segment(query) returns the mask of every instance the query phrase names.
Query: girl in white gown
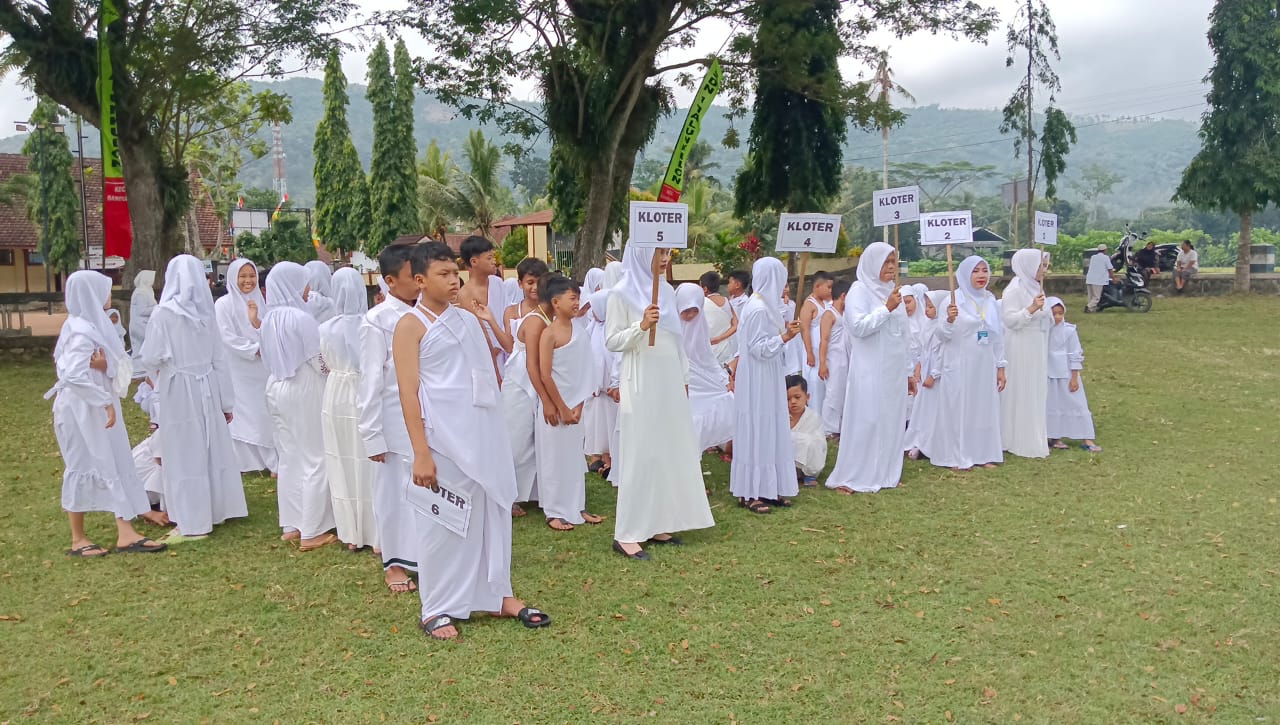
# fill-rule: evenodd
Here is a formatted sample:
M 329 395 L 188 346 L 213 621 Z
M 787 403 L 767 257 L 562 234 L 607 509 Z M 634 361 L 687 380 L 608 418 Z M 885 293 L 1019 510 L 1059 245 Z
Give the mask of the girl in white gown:
M 227 271 L 228 292 L 215 302 L 215 314 L 222 342 L 225 348 L 234 390 L 234 417 L 229 427 L 240 472 L 276 471 L 278 460 L 272 435 L 271 422 L 265 401 L 267 372 L 260 355 L 260 316 L 265 314 L 266 305 L 259 286 L 259 274 L 253 262 L 242 258 L 232 262 Z
M 317 259 L 306 263 L 305 268 L 308 278 L 309 292 L 306 303 L 306 310 L 311 313 L 318 323 L 326 322 L 334 316 L 335 312 L 332 296 L 332 271 L 328 265 Z
M 922 354 L 920 362 L 920 381 L 904 444 L 909 458 L 916 460 L 920 458 L 922 443 L 926 448 L 936 432 L 948 425 L 948 421 L 939 417 L 940 400 L 945 384 L 943 377 L 944 360 L 942 342 L 937 334 L 949 306 L 952 293 L 946 290 L 927 292 L 925 310 L 926 321 L 923 332 Z
M 1044 306 L 1046 300 L 1040 283 L 1049 265 L 1049 255 L 1036 249 L 1021 249 L 1014 254 L 1011 264 L 1015 276 L 1003 292 L 1001 314 L 1006 333 L 1007 383 L 1001 397 L 1001 417 L 1003 448 L 1014 455 L 1031 458 L 1046 458 L 1049 452 L 1046 426 L 1048 389 L 1047 365 L 1048 337 L 1052 321 L 1050 312 Z
M 269 372 L 266 394 L 280 460 L 277 487 L 279 517 L 283 540 L 299 540 L 301 551 L 310 551 L 338 540 L 331 532 L 335 524 L 326 474 L 324 441 L 321 423 L 326 371 L 320 356 L 319 324 L 306 310 L 309 288 L 307 271 L 293 262 L 281 262 L 273 267 L 267 278 L 268 310 L 262 325 L 262 355 Z
M 158 438 L 163 457 L 164 498 L 168 516 L 178 527 L 169 541 L 205 536 L 227 519 L 247 516 L 247 506 L 228 424 L 233 419 L 234 390 L 215 320 L 213 299 L 202 263 L 190 255 L 178 255 L 167 264 L 163 294 L 149 324 L 140 358 L 155 383 L 159 416 Z
M 698 284 L 684 283 L 676 289 L 676 303 L 682 322 L 684 351 L 689 365 L 689 397 L 699 449 L 703 451 L 717 447 L 724 447 L 732 441 L 734 432 L 734 394 L 729 391 L 728 373 L 716 358 L 710 344 L 710 334 L 704 312 L 715 305 L 706 301 L 705 293 Z
M 619 452 L 615 462 L 618 493 L 614 550 L 632 559 L 649 559 L 641 543 L 680 544 L 670 532 L 713 527 L 714 523 L 706 495 L 687 393 L 688 365 L 681 344 L 683 334 L 672 287 L 661 277 L 671 256 L 667 250 L 655 250 L 628 244 L 623 255 L 624 276 L 608 299 L 606 348 L 620 354 Z M 653 277 L 659 276 L 659 304 L 651 307 Z M 649 346 L 650 329 L 656 329 L 654 346 Z
M 64 462 L 61 504 L 70 521 L 71 543 L 67 556 L 90 558 L 106 555 L 108 550 L 90 541 L 84 530 L 85 512 L 110 512 L 116 519 L 116 551 L 134 553 L 162 551 L 166 547 L 140 535 L 133 527 L 130 520 L 151 510 L 143 485 L 136 474 L 118 398 L 128 389 L 132 375 L 132 364 L 103 309 L 110 302 L 111 279 L 100 273 L 86 270 L 72 273 L 64 283 L 67 315 L 53 353 L 58 381 L 44 398 L 56 397 L 53 404 L 54 430 Z
M 352 268 L 342 268 L 333 275 L 335 317 L 322 324 L 319 329 L 321 355 L 329 372 L 326 378 L 321 413 L 327 477 L 338 537 L 352 550 L 379 546 L 373 503 L 373 482 L 376 464 L 370 460 L 358 427 L 357 393 L 360 376 L 359 328 L 369 310 L 366 286 L 359 272 Z
M 874 492 L 899 485 L 901 479 L 908 394 L 913 386 L 908 317 L 894 284 L 897 256 L 893 246 L 875 241 L 862 253 L 857 270 L 857 279 L 848 296 L 845 309 L 846 341 L 850 350 L 850 363 L 839 451 L 835 465 L 826 482 L 827 487 L 848 494 L 856 492 Z
M 741 505 L 756 513 L 770 513 L 770 506 L 789 506 L 786 497 L 798 494 L 794 451 L 788 410 L 786 378 L 789 373 L 784 367 L 787 347 L 792 340 L 799 339 L 800 322 L 782 318 L 779 306 L 786 280 L 786 269 L 778 258 L 766 257 L 755 262 L 752 272 L 754 294 L 742 311 L 739 330 L 739 360 L 735 389 L 735 448 L 730 471 L 730 489 Z
M 609 369 L 612 354 L 604 348 L 605 327 L 604 323 L 607 306 L 610 270 L 599 270 L 599 276 L 593 274 L 590 270 L 583 288 L 582 301 L 590 306 L 585 317 L 592 353 L 592 368 L 589 374 L 592 380 L 591 393 L 585 403 L 582 416 L 582 423 L 584 438 L 584 454 L 592 459 L 588 470 L 606 475 L 611 464 L 610 437 L 616 424 L 617 404 L 609 395 Z M 616 284 L 621 274 L 620 263 L 612 262 L 612 283 Z
M 1094 453 L 1103 451 L 1095 442 L 1095 429 L 1081 377 L 1084 357 L 1076 326 L 1065 321 L 1065 305 L 1058 297 L 1048 297 L 1045 305 L 1051 312 L 1054 322 L 1049 338 L 1048 369 L 1047 431 L 1054 449 L 1064 449 L 1068 447 L 1061 439 L 1065 438 L 1082 441 L 1081 448 Z
M 151 316 L 157 304 L 154 288 L 156 274 L 154 270 L 141 270 L 135 276 L 129 311 L 129 333 L 130 347 L 136 375 L 145 377 L 145 371 L 140 363 L 140 352 L 145 340 L 146 330 Z

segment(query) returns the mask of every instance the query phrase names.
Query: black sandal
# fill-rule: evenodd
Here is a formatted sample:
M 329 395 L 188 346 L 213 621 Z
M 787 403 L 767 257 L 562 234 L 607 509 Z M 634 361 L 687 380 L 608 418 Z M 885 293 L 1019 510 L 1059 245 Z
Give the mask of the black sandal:
M 602 479 L 608 480 L 610 476 L 612 468 L 608 465 L 605 465 L 598 470 L 597 473 Z
M 766 500 L 768 505 L 776 507 L 785 508 L 791 507 L 794 504 L 791 500 L 780 498 L 778 499 Z
M 553 517 L 546 520 L 548 527 L 554 531 L 561 532 L 566 532 L 574 530 L 575 526 L 563 518 Z M 558 528 L 557 526 L 553 525 L 555 522 L 559 522 L 564 528 Z
M 646 543 L 658 545 L 683 546 L 684 544 L 683 540 L 679 537 L 673 535 L 666 539 L 650 538 Z
M 159 543 L 155 542 L 149 538 L 144 537 L 125 547 L 116 547 L 115 553 L 158 553 L 166 550 L 168 545 L 163 543 Z M 155 544 L 155 546 L 147 546 L 147 544 Z
M 97 544 L 89 544 L 78 548 L 70 549 L 65 552 L 66 556 L 74 558 L 100 558 L 109 554 L 109 551 Z M 90 552 L 101 551 L 101 554 L 92 553 Z
M 747 508 L 750 512 L 763 515 L 772 513 L 770 507 L 761 500 L 753 500 L 749 502 L 745 501 L 740 501 L 740 506 Z
M 461 632 L 453 618 L 447 615 L 439 615 L 430 619 L 420 623 L 420 629 L 428 636 L 437 641 L 449 641 L 461 638 Z M 440 637 L 434 633 L 449 626 L 453 626 L 457 634 L 453 637 Z
M 519 611 L 517 615 L 518 618 L 526 628 L 535 629 L 547 626 L 551 623 L 551 617 L 538 609 L 526 606 Z M 535 617 L 539 618 L 535 622 Z
M 588 466 L 588 472 L 598 474 L 605 466 L 605 462 L 601 459 L 593 462 Z

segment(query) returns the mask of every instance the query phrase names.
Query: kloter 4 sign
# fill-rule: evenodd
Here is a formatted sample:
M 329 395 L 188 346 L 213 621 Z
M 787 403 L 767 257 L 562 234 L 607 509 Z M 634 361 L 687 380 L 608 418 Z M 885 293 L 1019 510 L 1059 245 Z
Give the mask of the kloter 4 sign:
M 935 212 L 922 214 L 920 218 L 921 240 L 921 245 L 938 245 L 967 244 L 972 243 L 972 229 L 971 210 L 959 211 Z
M 648 248 L 669 248 L 687 249 L 688 205 L 681 203 L 647 202 L 631 201 L 630 206 L 629 231 L 630 239 L 629 243 Z
M 836 251 L 841 223 L 841 215 L 813 213 L 782 213 L 780 217 L 779 229 L 775 249 L 780 252 L 799 252 L 832 253 Z

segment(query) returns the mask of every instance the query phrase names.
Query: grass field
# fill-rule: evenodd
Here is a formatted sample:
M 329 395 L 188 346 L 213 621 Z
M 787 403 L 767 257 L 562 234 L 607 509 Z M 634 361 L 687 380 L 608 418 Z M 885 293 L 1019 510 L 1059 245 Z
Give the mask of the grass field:
M 549 630 L 528 631 L 509 621 L 464 622 L 462 643 L 431 643 L 416 629 L 417 597 L 388 595 L 374 559 L 334 547 L 303 555 L 278 540 L 271 480 L 247 478 L 251 516 L 157 557 L 115 555 L 92 561 L 67 560 L 68 528 L 58 505 L 61 466 L 43 393 L 53 379 L 50 365 L 1 368 L 0 419 L 6 443 L 0 455 L 0 644 L 0 722 L 265 721 L 270 722 L 628 722 L 647 716 L 661 722 L 1275 722 L 1280 706 L 1280 298 L 1159 299 L 1152 314 L 1074 315 L 1087 352 L 1085 379 L 1105 453 L 1062 452 L 1045 461 L 1016 460 L 996 471 L 956 474 L 909 461 L 904 489 L 851 498 L 824 491 L 802 493 L 795 508 L 760 518 L 731 505 L 723 464 L 708 462 L 718 527 L 689 535 L 684 549 L 658 549 L 650 563 L 629 563 L 609 550 L 612 524 L 555 535 L 534 515 L 515 522 L 515 591 L 556 618 Z M 593 510 L 613 514 L 613 491 L 594 478 L 589 487 Z M 102 514 L 90 517 L 91 536 L 110 544 L 111 521 Z M 130 429 L 143 431 L 131 403 Z

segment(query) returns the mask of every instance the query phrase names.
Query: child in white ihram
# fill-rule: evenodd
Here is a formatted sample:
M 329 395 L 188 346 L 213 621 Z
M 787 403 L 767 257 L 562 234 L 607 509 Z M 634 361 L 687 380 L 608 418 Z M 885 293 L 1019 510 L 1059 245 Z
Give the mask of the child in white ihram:
M 1062 439 L 1082 440 L 1081 449 L 1097 454 L 1103 449 L 1096 445 L 1094 424 L 1081 378 L 1084 356 L 1076 326 L 1065 321 L 1065 306 L 1061 299 L 1051 296 L 1045 303 L 1052 312 L 1054 323 L 1050 330 L 1048 349 L 1048 385 L 1047 430 L 1050 446 L 1055 449 L 1065 449 L 1069 447 Z
M 791 375 L 786 379 L 789 420 L 794 450 L 797 477 L 805 487 L 816 487 L 817 477 L 825 466 L 827 458 L 827 441 L 821 416 L 809 406 L 810 399 L 805 378 L 800 375 Z

